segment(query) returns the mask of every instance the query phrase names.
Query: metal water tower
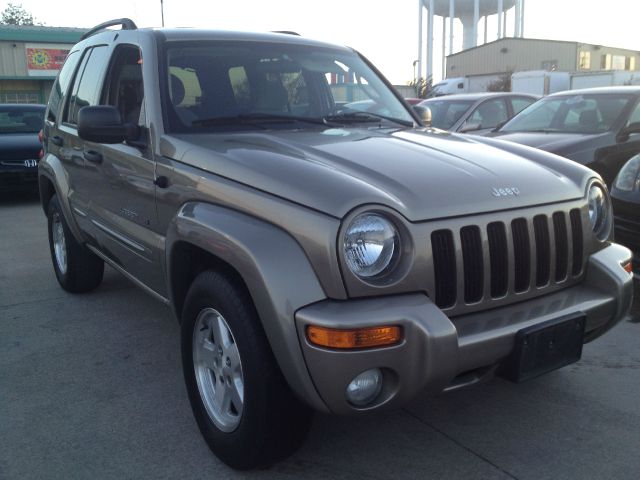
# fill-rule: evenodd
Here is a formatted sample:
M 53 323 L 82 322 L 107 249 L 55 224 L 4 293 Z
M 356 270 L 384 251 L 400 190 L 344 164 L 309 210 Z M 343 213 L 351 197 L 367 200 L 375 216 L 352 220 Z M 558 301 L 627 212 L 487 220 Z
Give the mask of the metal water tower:
M 497 38 L 502 38 L 506 36 L 506 13 L 510 8 L 515 8 L 514 17 L 514 37 L 522 37 L 524 28 L 524 6 L 525 0 L 419 0 L 419 36 L 418 59 L 418 78 L 422 77 L 423 45 L 423 11 L 427 9 L 427 39 L 426 43 L 427 55 L 426 64 L 427 78 L 433 75 L 433 50 L 434 38 L 433 29 L 435 16 L 442 17 L 442 48 L 443 66 L 446 53 L 447 22 L 449 25 L 448 31 L 449 39 L 449 54 L 453 54 L 454 22 L 456 18 L 462 22 L 463 28 L 463 50 L 477 46 L 478 24 L 482 19 L 484 23 L 484 42 L 487 43 L 487 17 L 498 14 L 497 29 Z

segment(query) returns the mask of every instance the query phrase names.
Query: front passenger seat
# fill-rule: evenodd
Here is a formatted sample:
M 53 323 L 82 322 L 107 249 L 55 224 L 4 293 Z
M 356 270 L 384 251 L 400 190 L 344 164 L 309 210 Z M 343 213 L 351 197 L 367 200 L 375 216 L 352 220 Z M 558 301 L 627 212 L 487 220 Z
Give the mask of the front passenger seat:
M 186 107 L 180 106 L 185 97 L 185 89 L 181 80 L 176 75 L 172 74 L 170 76 L 170 85 L 171 101 L 175 111 L 181 122 L 186 126 L 191 126 L 192 122 L 198 118 L 197 115 Z

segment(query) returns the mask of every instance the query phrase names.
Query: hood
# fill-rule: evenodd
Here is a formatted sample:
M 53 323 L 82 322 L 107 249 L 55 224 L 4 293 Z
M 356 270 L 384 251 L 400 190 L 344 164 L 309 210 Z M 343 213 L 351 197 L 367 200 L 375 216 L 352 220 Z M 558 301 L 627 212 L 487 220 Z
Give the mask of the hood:
M 42 146 L 39 141 L 37 133 L 13 133 L 11 134 L 0 134 L 0 160 L 15 160 L 38 159 L 38 154 Z
M 161 144 L 161 153 L 166 156 L 340 218 L 354 208 L 366 204 L 381 204 L 395 209 L 411 221 L 417 221 L 509 209 L 578 198 L 584 195 L 585 172 L 565 168 L 564 173 L 498 148 L 445 132 L 429 130 L 403 130 L 351 129 L 280 131 L 265 133 L 204 134 L 164 135 Z M 517 189 L 518 195 L 510 194 L 504 189 Z M 571 163 L 554 156 L 553 161 Z
M 587 134 L 573 133 L 555 133 L 533 132 L 518 132 L 508 133 L 497 132 L 494 136 L 502 140 L 506 140 L 537 148 L 553 153 L 567 157 L 571 157 L 575 152 L 596 148 L 608 144 L 608 140 L 611 135 L 610 133 Z

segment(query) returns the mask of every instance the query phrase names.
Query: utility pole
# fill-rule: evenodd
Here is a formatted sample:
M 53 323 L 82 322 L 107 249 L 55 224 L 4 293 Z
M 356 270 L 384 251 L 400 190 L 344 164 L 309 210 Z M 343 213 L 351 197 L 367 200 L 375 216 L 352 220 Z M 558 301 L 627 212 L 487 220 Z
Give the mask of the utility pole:
M 164 15 L 163 0 L 160 0 L 161 8 L 161 24 L 163 28 L 165 25 L 164 19 Z

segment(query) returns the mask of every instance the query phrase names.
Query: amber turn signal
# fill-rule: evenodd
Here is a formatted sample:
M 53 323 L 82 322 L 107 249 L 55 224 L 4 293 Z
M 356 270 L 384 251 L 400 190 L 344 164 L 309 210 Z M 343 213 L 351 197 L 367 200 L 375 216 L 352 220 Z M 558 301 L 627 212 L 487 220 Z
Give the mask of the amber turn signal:
M 316 326 L 308 326 L 306 329 L 306 336 L 310 343 L 323 347 L 339 349 L 352 349 L 367 348 L 393 345 L 399 343 L 402 339 L 402 328 L 398 326 L 370 327 L 355 329 L 335 329 Z
M 629 261 L 621 265 L 622 267 L 627 273 L 632 274 L 632 263 L 633 262 Z

